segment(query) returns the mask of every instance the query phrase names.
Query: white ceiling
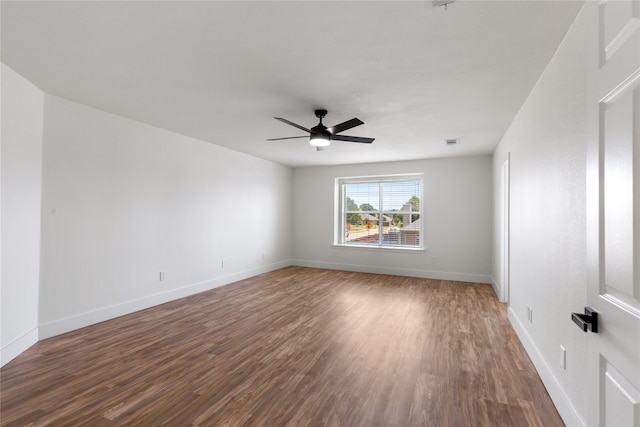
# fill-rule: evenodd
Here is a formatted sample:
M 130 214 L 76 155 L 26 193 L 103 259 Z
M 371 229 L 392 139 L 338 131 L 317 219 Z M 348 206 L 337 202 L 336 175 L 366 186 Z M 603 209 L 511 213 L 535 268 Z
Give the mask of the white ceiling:
M 219 1 L 61 2 L 1 1 L 1 39 L 2 61 L 46 92 L 136 120 L 287 165 L 296 166 L 357 163 L 491 153 L 559 45 L 582 4 L 577 1 L 457 1 L 446 9 L 431 7 L 431 1 L 300 1 L 223 2 Z M 333 125 L 356 116 L 366 123 L 343 134 L 377 138 L 371 145 L 333 141 L 330 150 L 316 152 L 305 139 L 265 142 L 267 138 L 303 135 L 300 131 L 272 118 L 280 116 L 309 128 L 318 123 L 312 111 L 319 107 L 328 109 L 325 125 Z M 458 146 L 446 146 L 444 138 L 461 138 Z

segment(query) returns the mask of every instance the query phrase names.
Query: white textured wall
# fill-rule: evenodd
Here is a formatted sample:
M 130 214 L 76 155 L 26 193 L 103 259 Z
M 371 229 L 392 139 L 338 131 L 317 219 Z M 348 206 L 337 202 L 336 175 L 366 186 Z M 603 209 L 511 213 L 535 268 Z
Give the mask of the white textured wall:
M 314 266 L 328 268 L 447 279 L 484 282 L 489 283 L 491 266 L 491 205 L 492 193 L 491 158 L 487 156 L 469 157 L 324 167 L 294 168 L 293 191 L 293 246 L 294 262 L 299 265 Z M 424 190 L 423 215 L 426 251 L 418 252 L 333 246 L 334 224 L 335 178 L 339 177 L 396 174 L 401 173 L 424 173 Z
M 45 95 L 42 224 L 42 259 L 40 301 L 41 337 L 50 336 L 289 264 L 291 255 L 291 169 L 280 165 L 130 120 L 52 96 Z M 166 272 L 166 281 L 159 282 L 160 271 Z
M 510 126 L 494 154 L 494 224 L 499 224 L 499 200 L 501 166 L 509 152 L 511 156 L 511 253 L 510 318 L 566 422 L 571 425 L 581 424 L 587 413 L 584 391 L 586 387 L 586 336 L 571 320 L 570 312 L 581 312 L 586 304 L 586 149 L 587 141 L 585 64 L 587 28 L 584 10 L 578 16 L 555 55 Z M 493 277 L 500 278 L 499 234 L 497 229 L 494 238 Z M 559 364 L 560 344 L 567 350 L 567 369 L 563 370 Z M 533 309 L 533 324 L 527 320 L 527 305 Z
M 1 243 L 0 305 L 1 313 L 0 340 L 1 344 L 0 365 L 3 365 L 37 341 L 38 333 L 38 297 L 40 253 L 40 217 L 42 170 L 43 93 L 8 67 L 1 64 L 1 187 L 0 191 L 1 221 L 0 231 Z

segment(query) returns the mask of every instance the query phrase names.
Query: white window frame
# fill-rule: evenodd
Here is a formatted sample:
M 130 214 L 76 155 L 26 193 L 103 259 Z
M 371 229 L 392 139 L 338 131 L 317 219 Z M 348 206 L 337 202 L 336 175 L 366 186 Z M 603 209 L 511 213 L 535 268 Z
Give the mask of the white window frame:
M 334 221 L 334 246 L 356 248 L 379 249 L 386 249 L 412 251 L 424 251 L 424 200 L 423 196 L 424 190 L 424 182 L 422 173 L 412 173 L 410 174 L 378 175 L 350 177 L 339 177 L 335 179 L 335 198 Z M 345 184 L 360 183 L 406 182 L 409 181 L 420 181 L 420 211 L 417 212 L 420 216 L 419 245 L 385 244 L 379 240 L 377 244 L 371 243 L 362 243 L 350 242 L 346 240 L 346 217 L 344 210 L 346 201 L 345 188 Z M 381 219 L 383 214 L 382 206 L 378 206 L 377 209 Z M 383 197 L 379 197 L 380 205 L 382 204 Z

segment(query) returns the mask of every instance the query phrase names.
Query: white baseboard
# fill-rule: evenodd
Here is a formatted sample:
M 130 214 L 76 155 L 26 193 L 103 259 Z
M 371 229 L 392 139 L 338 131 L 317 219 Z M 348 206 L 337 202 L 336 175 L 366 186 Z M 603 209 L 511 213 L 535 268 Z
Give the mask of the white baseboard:
M 327 262 L 323 262 L 308 260 L 294 259 L 292 265 L 298 266 L 357 272 L 404 276 L 433 279 L 480 283 L 491 284 L 491 280 L 490 275 L 435 271 L 377 266 L 347 264 Z
M 0 367 L 5 365 L 33 345 L 38 342 L 38 338 L 39 334 L 38 327 L 36 327 L 4 346 L 0 350 Z
M 567 427 L 586 427 L 585 423 L 580 417 L 568 398 L 558 380 L 553 373 L 529 334 L 522 322 L 511 308 L 508 308 L 508 315 L 510 322 L 533 363 L 560 415 Z
M 39 326 L 39 340 L 48 338 L 128 314 L 202 292 L 271 271 L 286 267 L 291 265 L 290 259 L 272 264 L 234 273 L 229 275 L 178 288 L 172 290 L 109 306 L 44 323 Z
M 494 291 L 500 302 L 505 302 L 502 297 L 502 293 L 499 285 L 493 276 L 490 276 L 490 284 L 491 284 Z

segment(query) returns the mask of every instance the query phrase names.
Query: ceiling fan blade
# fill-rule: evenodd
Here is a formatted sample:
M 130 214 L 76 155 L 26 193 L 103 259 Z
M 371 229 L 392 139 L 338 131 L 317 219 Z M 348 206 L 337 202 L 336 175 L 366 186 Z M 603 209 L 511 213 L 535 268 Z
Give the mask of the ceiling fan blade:
M 360 137 L 350 136 L 339 135 L 335 135 L 331 138 L 334 140 L 344 141 L 349 142 L 364 143 L 368 143 L 368 144 L 372 143 L 375 139 L 375 138 Z
M 281 138 L 275 138 L 267 139 L 267 141 L 285 140 L 291 139 L 308 138 L 310 137 L 307 135 L 305 136 L 285 137 Z
M 310 133 L 312 132 L 308 129 L 302 126 L 287 120 L 283 118 L 278 117 L 274 117 L 275 119 L 283 122 L 290 125 L 295 127 L 306 132 Z
M 365 123 L 361 121 L 361 120 L 357 118 L 354 118 L 336 125 L 328 129 L 334 134 L 334 135 L 341 132 L 352 128 L 361 125 Z

